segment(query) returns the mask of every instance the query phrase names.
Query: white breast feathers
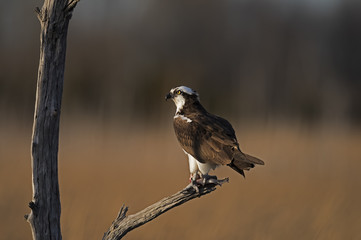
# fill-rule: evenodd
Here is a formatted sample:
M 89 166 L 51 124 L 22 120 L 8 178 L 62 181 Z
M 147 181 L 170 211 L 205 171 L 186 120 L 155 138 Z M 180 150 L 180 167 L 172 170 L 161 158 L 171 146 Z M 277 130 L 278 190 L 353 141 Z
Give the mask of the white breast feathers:
M 175 118 L 180 118 L 185 121 L 189 123 L 193 121 L 189 118 L 187 117 L 186 117 L 183 115 L 176 114 L 174 117 Z

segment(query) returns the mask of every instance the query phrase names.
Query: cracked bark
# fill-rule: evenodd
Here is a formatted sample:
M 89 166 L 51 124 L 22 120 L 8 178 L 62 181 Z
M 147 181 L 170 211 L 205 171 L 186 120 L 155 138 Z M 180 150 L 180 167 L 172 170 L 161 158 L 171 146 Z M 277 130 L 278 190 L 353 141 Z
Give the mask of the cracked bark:
M 29 206 L 31 210 L 30 214 L 25 216 L 31 227 L 33 239 L 61 239 L 60 218 L 61 209 L 59 193 L 58 174 L 58 151 L 59 127 L 65 63 L 67 31 L 72 12 L 79 0 L 45 0 L 41 9 L 37 8 L 35 10 L 41 26 L 40 41 L 40 56 L 38 72 L 36 96 L 31 149 L 32 179 L 33 196 Z

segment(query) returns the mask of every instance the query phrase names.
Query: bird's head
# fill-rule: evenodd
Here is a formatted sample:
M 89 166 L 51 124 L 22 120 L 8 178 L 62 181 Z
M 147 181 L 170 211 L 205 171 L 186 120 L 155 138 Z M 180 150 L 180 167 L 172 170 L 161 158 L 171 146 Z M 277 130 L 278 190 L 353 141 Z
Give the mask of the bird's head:
M 166 100 L 171 99 L 173 100 L 177 108 L 177 112 L 181 111 L 184 105 L 187 104 L 191 104 L 195 102 L 199 102 L 199 96 L 197 92 L 188 87 L 184 86 L 180 86 L 172 89 L 170 91 L 166 96 L 165 98 Z

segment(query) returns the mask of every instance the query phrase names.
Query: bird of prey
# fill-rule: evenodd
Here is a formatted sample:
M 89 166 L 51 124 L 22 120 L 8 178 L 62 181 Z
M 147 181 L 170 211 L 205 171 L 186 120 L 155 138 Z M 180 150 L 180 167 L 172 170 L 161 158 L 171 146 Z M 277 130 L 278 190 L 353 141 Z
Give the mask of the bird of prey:
M 242 152 L 237 141 L 234 129 L 228 121 L 220 117 L 207 112 L 205 108 L 201 105 L 198 93 L 190 88 L 185 86 L 180 86 L 170 90 L 166 96 L 166 100 L 172 99 L 176 106 L 176 111 L 173 122 L 175 134 L 184 152 L 188 155 L 190 174 L 190 181 L 193 186 L 198 186 L 210 183 L 216 184 L 220 184 L 216 176 L 209 176 L 209 171 L 221 165 L 227 165 L 245 177 L 244 170 L 249 170 L 257 164 L 264 165 L 263 161 L 257 158 Z

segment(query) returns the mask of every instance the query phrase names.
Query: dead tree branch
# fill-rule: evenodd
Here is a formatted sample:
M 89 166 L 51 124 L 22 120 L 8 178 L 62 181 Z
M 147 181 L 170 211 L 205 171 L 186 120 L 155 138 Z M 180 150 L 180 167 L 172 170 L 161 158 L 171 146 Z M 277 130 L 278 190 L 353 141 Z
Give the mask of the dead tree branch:
M 216 189 L 217 184 L 208 184 L 202 187 L 199 187 L 199 193 L 194 188 L 188 187 L 178 192 L 159 201 L 139 212 L 132 215 L 126 216 L 128 209 L 129 208 L 123 205 L 120 210 L 117 217 L 113 222 L 108 231 L 103 235 L 103 240 L 119 240 L 124 236 L 130 231 L 154 219 L 160 215 L 173 208 L 194 199 L 210 193 Z M 227 178 L 220 181 L 220 183 L 228 182 L 228 178 Z
M 41 26 L 40 41 L 40 59 L 39 63 L 34 118 L 31 151 L 33 197 L 29 205 L 31 209 L 30 215 L 24 215 L 31 227 L 33 239 L 61 239 L 60 220 L 61 207 L 60 202 L 58 178 L 58 153 L 59 127 L 63 86 L 65 64 L 67 29 L 72 12 L 76 4 L 80 0 L 45 0 L 42 8 L 35 8 Z

